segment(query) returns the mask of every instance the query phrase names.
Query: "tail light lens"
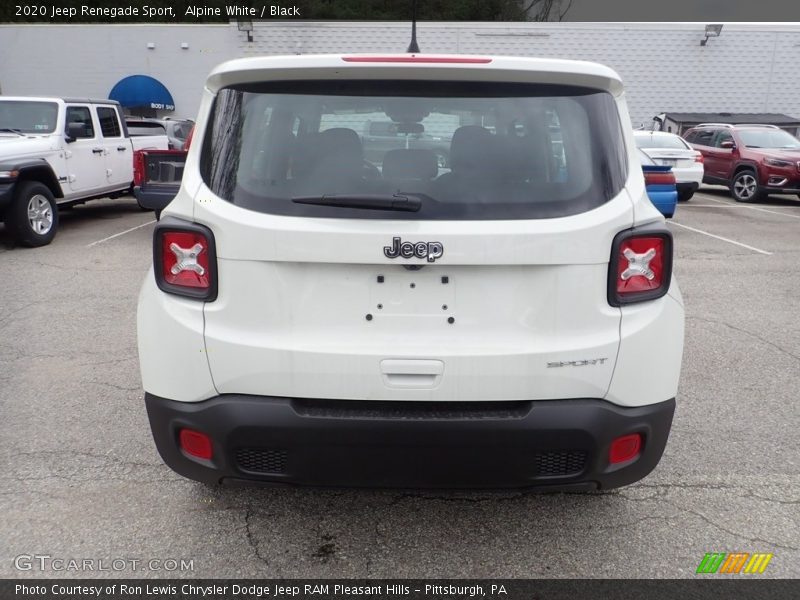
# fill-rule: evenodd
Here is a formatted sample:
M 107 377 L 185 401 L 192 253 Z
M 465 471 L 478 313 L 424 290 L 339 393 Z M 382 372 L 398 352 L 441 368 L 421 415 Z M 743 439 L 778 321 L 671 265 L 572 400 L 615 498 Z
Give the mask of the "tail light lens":
M 668 230 L 652 227 L 645 227 L 620 232 L 614 239 L 609 267 L 608 294 L 608 303 L 613 306 L 620 306 L 660 298 L 667 293 L 671 280 L 673 250 L 672 235 Z
M 145 166 L 146 162 L 145 152 L 141 150 L 134 151 L 133 164 L 133 181 L 135 186 L 141 186 L 144 181 Z
M 644 171 L 645 185 L 675 185 L 676 181 L 674 174 L 670 171 L 657 171 L 659 172 Z
M 700 164 L 704 163 L 704 158 L 701 152 L 697 151 L 695 151 L 695 162 L 702 163 Z
M 158 287 L 165 292 L 205 301 L 214 301 L 217 295 L 217 270 L 214 238 L 211 230 L 204 226 L 171 217 L 160 220 L 155 229 L 153 242 L 154 250 L 154 271 Z

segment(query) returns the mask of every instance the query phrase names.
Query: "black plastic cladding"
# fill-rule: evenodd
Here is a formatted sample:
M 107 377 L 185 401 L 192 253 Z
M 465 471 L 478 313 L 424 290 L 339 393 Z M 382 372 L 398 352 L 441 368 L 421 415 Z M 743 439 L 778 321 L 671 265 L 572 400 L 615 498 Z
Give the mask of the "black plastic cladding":
M 609 305 L 616 307 L 660 298 L 667 294 L 671 281 L 673 257 L 673 238 L 671 232 L 659 224 L 650 224 L 639 227 L 635 227 L 618 233 L 613 239 L 608 272 L 607 297 Z M 620 248 L 623 242 L 633 237 L 661 237 L 664 241 L 663 274 L 663 283 L 658 289 L 632 293 L 621 296 L 617 293 L 617 267 Z
M 154 274 L 157 285 L 163 292 L 208 302 L 212 302 L 217 299 L 218 291 L 217 264 L 215 241 L 212 231 L 206 226 L 174 217 L 165 217 L 156 224 L 153 235 L 153 248 Z M 161 274 L 162 257 L 162 246 L 160 242 L 160 237 L 163 232 L 197 233 L 205 237 L 208 243 L 207 251 L 209 262 L 210 287 L 206 290 L 173 285 L 166 282 Z

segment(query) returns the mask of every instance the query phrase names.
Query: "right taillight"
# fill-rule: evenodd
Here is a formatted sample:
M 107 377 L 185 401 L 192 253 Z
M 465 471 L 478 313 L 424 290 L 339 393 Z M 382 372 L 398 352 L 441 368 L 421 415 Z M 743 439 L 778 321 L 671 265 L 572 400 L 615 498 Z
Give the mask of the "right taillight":
M 704 158 L 701 152 L 697 151 L 695 151 L 695 162 L 702 163 L 704 163 Z
M 172 217 L 168 217 L 158 222 L 155 228 L 153 242 L 154 270 L 157 285 L 162 291 L 199 300 L 212 301 L 216 299 L 217 291 L 216 258 L 214 238 L 212 232 L 207 227 Z
M 660 298 L 667 293 L 671 281 L 673 246 L 671 233 L 667 230 L 649 227 L 621 232 L 614 239 L 609 267 L 608 290 L 608 303 L 613 306 L 618 306 Z
M 138 150 L 134 152 L 133 161 L 133 181 L 135 186 L 140 186 L 144 183 L 144 178 L 146 159 L 145 151 Z

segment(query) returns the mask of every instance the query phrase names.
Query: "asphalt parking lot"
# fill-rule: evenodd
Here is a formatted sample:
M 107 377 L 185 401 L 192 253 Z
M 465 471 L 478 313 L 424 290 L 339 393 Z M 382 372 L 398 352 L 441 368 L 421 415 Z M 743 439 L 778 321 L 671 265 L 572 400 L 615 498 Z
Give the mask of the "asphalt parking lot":
M 163 465 L 155 449 L 145 414 L 136 353 L 135 326 L 136 295 L 151 259 L 152 214 L 141 212 L 131 197 L 90 203 L 63 214 L 60 232 L 52 245 L 34 250 L 15 248 L 0 225 L 0 407 L 4 429 L 0 438 L 0 540 L 0 577 L 61 576 L 336 577 L 691 577 L 706 552 L 769 552 L 775 555 L 762 577 L 800 577 L 800 303 L 800 200 L 773 198 L 756 205 L 735 204 L 722 189 L 705 188 L 688 203 L 679 205 L 672 227 L 676 242 L 676 269 L 687 308 L 686 344 L 678 408 L 668 448 L 658 468 L 641 483 L 608 493 L 588 495 L 475 494 L 426 492 L 213 489 L 180 478 Z M 20 555 L 49 555 L 56 558 L 193 560 L 193 570 L 170 572 L 163 569 L 82 572 L 17 570 L 14 558 Z

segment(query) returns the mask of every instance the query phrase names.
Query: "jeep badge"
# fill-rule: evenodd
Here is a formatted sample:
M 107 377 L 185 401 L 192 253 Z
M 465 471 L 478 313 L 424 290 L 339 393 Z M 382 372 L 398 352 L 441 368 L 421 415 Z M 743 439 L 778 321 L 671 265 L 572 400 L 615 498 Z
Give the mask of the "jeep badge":
M 439 242 L 402 242 L 400 237 L 394 237 L 392 246 L 385 246 L 383 249 L 385 257 L 392 259 L 399 257 L 408 258 L 426 258 L 428 262 L 433 262 L 443 255 L 443 244 Z

